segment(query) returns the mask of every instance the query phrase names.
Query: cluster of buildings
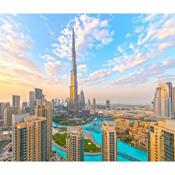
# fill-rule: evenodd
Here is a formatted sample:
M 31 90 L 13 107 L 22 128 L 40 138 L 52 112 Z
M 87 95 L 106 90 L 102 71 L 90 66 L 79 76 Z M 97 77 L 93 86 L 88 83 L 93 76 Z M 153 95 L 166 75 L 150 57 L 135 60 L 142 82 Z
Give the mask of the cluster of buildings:
M 71 114 L 76 114 L 85 109 L 96 112 L 97 106 L 95 97 L 92 102 L 88 98 L 87 108 L 85 105 L 85 101 L 84 92 L 82 91 L 78 95 L 77 71 L 75 45 L 75 41 L 74 32 L 73 30 L 72 43 L 72 64 L 71 69 L 70 98 L 68 98 L 62 102 L 57 99 L 52 99 L 51 103 L 47 101 L 41 89 L 37 88 L 29 92 L 29 101 L 21 103 L 19 95 L 12 95 L 12 105 L 8 102 L 0 102 L 0 127 L 8 128 L 12 128 L 12 141 L 13 161 L 47 161 L 51 160 L 52 128 L 52 112 L 61 106 L 68 110 Z M 175 89 L 170 81 L 166 83 L 160 83 L 156 90 L 153 102 L 154 121 L 140 121 L 140 120 L 132 122 L 126 119 L 117 119 L 113 122 L 107 121 L 102 124 L 102 157 L 104 161 L 115 161 L 117 158 L 117 145 L 116 147 L 117 138 L 125 140 L 127 138 L 131 144 L 142 149 L 147 150 L 148 154 L 148 161 L 175 161 Z M 66 143 L 66 149 L 67 161 L 84 161 L 84 135 L 82 127 L 72 127 L 68 129 Z M 106 99 L 106 104 L 105 109 L 110 110 L 111 108 L 110 101 Z
M 127 118 L 120 117 L 115 120 L 116 126 L 116 130 L 118 139 L 121 139 L 125 141 L 134 146 L 147 151 L 148 153 L 148 161 L 175 161 L 175 89 L 170 81 L 166 83 L 160 83 L 156 89 L 156 90 L 153 102 L 153 109 L 154 115 L 150 117 L 145 119 L 137 118 Z
M 49 161 L 51 157 L 51 153 L 52 131 L 52 122 L 51 109 L 51 105 L 50 101 L 45 103 L 35 104 L 35 107 L 34 114 L 24 113 L 13 114 L 12 119 L 12 143 L 13 159 L 11 160 L 18 161 Z
M 157 120 L 156 122 L 151 124 L 149 128 L 148 139 L 148 160 L 151 161 L 175 161 L 175 109 L 175 88 L 173 87 L 171 82 L 166 82 L 168 83 L 160 83 L 156 90 L 153 105 L 154 113 Z
M 68 129 L 66 143 L 66 160 L 69 161 L 83 161 L 84 159 L 84 136 L 83 129 L 80 127 L 72 127 Z M 82 90 L 79 96 L 78 93 L 77 72 L 76 60 L 75 45 L 74 31 L 73 30 L 72 45 L 72 58 L 71 79 L 70 92 L 69 107 L 69 111 L 76 113 L 80 111 L 81 109 L 85 109 L 85 100 L 83 91 Z M 102 133 L 103 131 L 102 138 L 102 156 L 104 161 L 115 161 L 117 156 L 116 145 L 116 140 L 117 142 L 115 127 L 114 123 L 110 122 L 105 122 L 102 127 Z M 91 103 L 90 99 L 88 99 L 87 109 L 91 110 L 95 112 L 95 111 L 97 107 L 96 103 L 96 99 L 94 97 L 92 104 Z M 110 110 L 110 102 L 109 100 L 105 103 L 107 103 L 107 106 Z
M 12 101 L 11 105 L 10 102 L 0 102 L 0 127 L 11 127 L 12 125 L 12 115 L 15 114 L 23 113 L 27 112 L 31 114 L 34 114 L 34 109 L 35 105 L 41 104 L 46 102 L 46 99 L 44 97 L 44 93 L 43 95 L 42 89 L 36 88 L 35 87 L 34 91 L 30 91 L 29 94 L 29 101 L 27 102 L 22 102 L 21 104 L 21 100 L 19 95 L 12 95 Z
M 116 127 L 117 137 L 134 146 L 143 150 L 147 151 L 148 133 L 149 127 L 152 122 L 148 121 L 138 120 L 134 121 L 126 119 L 125 119 L 120 118 L 115 120 Z
M 52 109 L 54 113 L 65 112 L 70 111 L 70 98 L 62 99 L 53 98 L 51 101 L 52 105 Z M 77 103 L 77 111 L 82 111 L 86 109 L 85 102 L 85 98 L 83 90 L 82 89 L 79 95 L 77 93 L 78 98 Z
M 34 90 L 29 92 L 29 102 L 22 102 L 21 106 L 20 96 L 16 95 L 12 95 L 12 107 L 9 102 L 7 103 L 0 103 L 0 115 L 1 125 L 5 127 L 8 126 L 12 128 L 12 145 L 13 159 L 11 160 L 18 161 L 47 161 L 51 160 L 51 156 L 52 132 L 52 118 L 51 114 L 53 110 L 61 104 L 58 99 L 52 99 L 51 103 L 46 100 L 44 95 L 42 89 L 36 88 Z M 85 100 L 84 93 L 82 90 L 79 95 L 78 93 L 77 72 L 74 31 L 73 30 L 72 45 L 72 64 L 71 73 L 70 94 L 70 98 L 68 98 L 62 103 L 65 108 L 70 112 L 74 114 L 78 113 L 85 109 Z M 82 127 L 73 127 L 68 130 L 66 143 L 67 159 L 69 161 L 83 161 L 84 157 L 84 135 Z M 103 160 L 112 161 L 116 160 L 116 137 L 115 126 L 111 123 L 104 123 L 103 128 Z M 95 111 L 97 107 L 95 98 L 93 101 L 93 105 L 91 105 L 89 99 L 89 109 L 93 109 Z M 107 101 L 108 108 L 110 108 L 110 101 Z
M 84 159 L 84 136 L 83 129 L 80 127 L 72 127 L 68 129 L 66 143 L 66 160 L 69 161 L 83 161 Z M 107 121 L 103 123 L 102 128 L 102 160 L 105 161 L 116 161 L 117 159 L 117 151 L 116 146 L 117 138 L 116 133 L 115 126 L 114 122 L 108 121 Z
M 12 145 L 12 151 L 13 156 L 11 160 L 18 161 L 43 161 L 50 160 L 51 154 L 52 127 L 51 122 L 52 122 L 51 111 L 51 103 L 46 100 L 43 94 L 42 89 L 36 88 L 34 90 L 29 92 L 29 102 L 22 102 L 21 106 L 20 95 L 12 95 L 12 105 L 10 105 L 10 102 L 5 103 L 3 102 L 0 103 L 0 110 L 1 128 L 8 131 L 12 130 L 9 135 L 11 142 L 7 142 L 7 144 L 4 148 L 8 146 Z M 6 153 L 2 153 L 3 157 Z
M 96 100 L 94 97 L 91 102 L 90 98 L 89 100 L 88 98 L 87 109 L 93 111 L 93 112 L 97 112 L 99 110 L 110 110 L 111 108 L 110 100 L 106 100 L 106 101 L 105 105 L 97 105 Z

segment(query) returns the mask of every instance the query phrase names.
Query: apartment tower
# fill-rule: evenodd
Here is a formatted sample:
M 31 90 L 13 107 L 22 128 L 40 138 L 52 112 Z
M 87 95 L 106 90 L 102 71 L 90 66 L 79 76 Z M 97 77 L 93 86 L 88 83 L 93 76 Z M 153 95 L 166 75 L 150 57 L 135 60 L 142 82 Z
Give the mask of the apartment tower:
M 13 125 L 12 129 L 13 131 L 12 138 L 13 160 L 16 161 L 47 161 L 47 138 L 48 140 L 47 131 L 47 122 L 45 118 L 41 117 L 32 116 L 28 116 L 25 114 L 16 114 L 18 115 L 13 115 Z
M 66 143 L 66 148 L 67 158 L 66 156 L 67 161 L 83 161 L 84 159 L 84 136 L 83 129 L 80 127 L 70 127 L 72 128 L 68 128 Z
M 149 129 L 148 138 L 148 160 L 151 161 L 175 161 L 175 120 L 166 120 L 162 121 L 158 121 L 158 122 L 151 125 Z
M 117 140 L 115 126 L 114 122 L 110 121 L 105 121 L 102 126 L 102 157 L 103 161 L 116 161 L 117 153 L 117 149 L 116 144 Z
M 35 110 L 35 115 L 38 117 L 42 117 L 46 119 L 47 123 L 47 130 L 46 128 L 47 134 L 47 138 L 48 136 L 47 143 L 47 158 L 49 161 L 51 154 L 52 149 L 51 151 L 52 134 L 52 123 L 51 108 L 51 104 L 52 103 L 48 102 L 45 104 L 36 105 Z

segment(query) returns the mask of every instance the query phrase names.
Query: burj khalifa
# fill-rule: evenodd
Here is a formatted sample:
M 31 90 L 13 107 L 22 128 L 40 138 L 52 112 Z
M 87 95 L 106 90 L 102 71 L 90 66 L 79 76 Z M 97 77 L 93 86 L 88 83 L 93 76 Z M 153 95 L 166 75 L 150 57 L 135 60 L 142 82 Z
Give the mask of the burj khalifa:
M 72 32 L 72 60 L 71 73 L 70 82 L 71 80 L 70 85 L 70 105 L 69 107 L 71 112 L 78 112 L 78 90 L 77 75 L 77 71 L 76 58 L 75 43 L 75 38 L 74 29 Z

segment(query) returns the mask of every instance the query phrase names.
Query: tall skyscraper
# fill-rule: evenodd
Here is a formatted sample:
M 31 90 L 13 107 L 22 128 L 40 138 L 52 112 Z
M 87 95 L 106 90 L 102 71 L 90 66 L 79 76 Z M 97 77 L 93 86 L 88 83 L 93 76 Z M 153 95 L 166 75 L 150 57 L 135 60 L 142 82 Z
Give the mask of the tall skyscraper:
M 109 109 L 110 109 L 110 100 L 106 100 L 106 108 Z
M 70 127 L 72 128 L 68 128 L 66 143 L 66 151 L 67 155 L 66 160 L 69 161 L 83 161 L 84 159 L 84 136 L 83 129 L 80 127 Z
M 75 44 L 75 40 L 74 31 L 73 29 L 72 36 L 72 60 L 71 75 L 70 80 L 71 78 L 70 91 L 70 111 L 75 112 L 79 111 L 78 110 L 78 89 L 77 76 L 77 72 L 76 57 Z
M 162 118 L 166 119 L 164 118 L 170 119 L 172 118 L 173 100 L 173 94 L 172 85 L 169 81 L 168 83 L 163 83 L 159 84 L 159 85 L 156 90 L 153 104 L 154 112 L 157 118 Z
M 20 109 L 20 96 L 17 95 L 13 95 L 12 98 L 12 105 L 15 109 L 16 107 L 16 109 L 19 113 Z
M 48 140 L 47 133 L 47 123 L 46 119 L 42 117 L 30 116 L 19 114 L 17 115 L 13 115 L 13 124 L 12 143 L 13 157 L 14 161 L 47 161 L 47 138 Z
M 34 91 L 30 91 L 29 94 L 29 107 L 32 109 L 34 109 L 35 97 L 35 92 Z
M 47 143 L 47 158 L 49 161 L 51 154 L 51 149 L 52 133 L 52 123 L 51 108 L 51 104 L 52 103 L 48 102 L 45 104 L 37 105 L 35 108 L 35 115 L 38 117 L 42 117 L 46 119 L 47 123 L 47 138 L 48 136 Z
M 22 102 L 22 111 L 24 111 L 25 113 L 27 106 L 27 102 Z
M 173 117 L 175 117 L 175 87 L 173 87 L 173 105 L 172 103 L 173 109 L 172 108 L 173 113 Z
M 35 104 L 37 105 L 42 104 L 43 94 L 42 93 L 42 89 L 36 88 L 35 89 Z
M 0 127 L 4 126 L 3 125 L 3 114 L 5 103 L 1 102 L 0 105 Z
M 85 108 L 85 99 L 83 90 L 82 89 L 79 97 L 81 98 L 79 98 L 79 102 L 80 110 L 86 109 Z
M 97 99 L 93 98 L 93 105 L 92 106 L 93 110 L 96 110 L 97 106 L 96 105 L 96 100 Z
M 88 100 L 88 108 L 90 111 L 91 107 L 91 102 L 89 98 Z
M 175 120 L 166 120 L 164 121 L 160 121 L 151 125 L 149 129 L 148 138 L 148 160 L 151 161 L 175 161 Z
M 4 106 L 3 113 L 3 117 L 4 127 L 8 127 L 12 126 L 12 114 L 10 106 L 10 102 L 7 102 Z
M 10 102 L 1 102 L 0 105 L 0 124 L 1 128 L 2 126 L 6 127 L 11 126 L 12 122 L 12 115 L 10 106 Z
M 116 143 L 117 139 L 116 134 L 115 126 L 114 122 L 110 121 L 105 121 L 102 126 L 102 157 L 103 161 L 116 161 L 117 153 Z
M 77 94 L 77 111 L 80 111 L 80 96 L 81 95 Z

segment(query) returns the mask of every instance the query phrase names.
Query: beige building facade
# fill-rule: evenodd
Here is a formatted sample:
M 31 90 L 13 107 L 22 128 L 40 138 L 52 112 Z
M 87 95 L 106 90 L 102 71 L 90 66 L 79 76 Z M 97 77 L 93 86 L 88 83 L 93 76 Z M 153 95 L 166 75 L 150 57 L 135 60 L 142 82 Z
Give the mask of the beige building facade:
M 68 129 L 66 143 L 66 160 L 69 161 L 83 161 L 84 159 L 84 136 L 83 129 L 80 127 L 72 127 Z
M 151 161 L 175 161 L 175 120 L 163 120 L 165 121 L 160 121 L 155 124 L 151 125 L 149 130 L 148 143 L 148 160 Z
M 47 161 L 47 138 L 48 140 L 47 133 L 47 123 L 46 119 L 42 117 L 30 116 L 20 114 L 18 115 L 13 115 L 13 129 L 12 140 L 13 160 L 16 161 Z
M 102 126 L 102 157 L 103 161 L 116 161 L 117 153 L 117 149 L 116 144 L 117 140 L 115 127 L 115 123 L 111 121 L 105 121 Z

